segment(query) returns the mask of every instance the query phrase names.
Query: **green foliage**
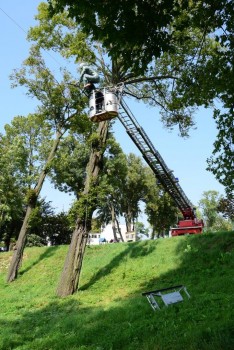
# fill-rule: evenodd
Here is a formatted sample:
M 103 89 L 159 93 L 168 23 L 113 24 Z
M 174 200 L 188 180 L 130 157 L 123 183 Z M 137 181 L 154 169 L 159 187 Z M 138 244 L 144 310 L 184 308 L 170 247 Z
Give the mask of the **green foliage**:
M 207 191 L 203 193 L 203 198 L 199 201 L 199 205 L 202 211 L 204 220 L 205 220 L 205 229 L 208 231 L 215 231 L 232 230 L 232 223 L 230 220 L 226 219 L 221 215 L 219 214 L 220 208 L 219 210 L 220 202 L 222 202 L 223 198 L 217 191 Z
M 227 196 L 226 198 L 222 198 L 219 200 L 218 207 L 218 211 L 222 213 L 224 216 L 225 217 L 231 219 L 233 222 L 234 218 L 234 200 L 233 196 Z
M 113 205 L 114 211 L 116 216 L 120 215 L 123 211 L 122 202 L 121 198 L 127 195 L 125 191 L 124 186 L 127 176 L 127 165 L 126 156 L 123 152 L 120 146 L 112 135 L 109 135 L 107 142 L 103 160 L 103 167 L 100 178 L 99 183 L 97 195 L 98 199 L 97 202 L 98 208 L 97 214 L 100 221 L 105 224 L 109 223 L 113 219 L 111 216 L 111 208 Z
M 81 115 L 85 106 L 86 99 L 80 90 L 74 84 L 74 80 L 69 72 L 65 69 L 61 70 L 60 80 L 57 78 L 52 71 L 48 68 L 39 48 L 33 45 L 30 50 L 30 56 L 24 61 L 21 69 L 17 70 L 11 75 L 11 79 L 13 82 L 13 87 L 24 86 L 27 90 L 27 94 L 31 97 L 36 98 L 40 104 L 38 107 L 39 112 L 55 130 L 59 130 L 64 133 L 73 123 L 73 117 L 80 113 Z M 83 126 L 83 118 L 81 118 L 82 124 Z
M 1 309 L 0 322 L 0 349 L 18 348 L 43 350 L 48 348 L 61 350 L 70 349 L 122 349 L 126 350 L 141 349 L 145 350 L 162 349 L 186 349 L 193 350 L 232 349 L 234 344 L 233 331 L 234 306 L 233 301 L 234 286 L 232 280 L 234 265 L 234 232 L 180 237 L 162 240 L 106 245 L 87 248 L 84 263 L 79 292 L 70 297 L 58 299 L 55 294 L 58 279 L 68 246 L 33 248 L 26 249 L 21 271 L 21 278 L 11 284 L 5 284 L 5 276 L 9 262 L 10 253 L 0 253 L 0 305 Z M 146 299 L 141 293 L 150 290 L 164 288 L 182 283 L 186 286 L 191 296 L 189 300 L 163 308 L 159 311 L 154 312 Z
M 218 192 L 216 191 L 207 191 L 203 193 L 203 198 L 199 201 L 199 205 L 203 212 L 204 218 L 206 220 L 206 224 L 207 228 L 211 228 L 213 224 L 214 224 L 217 217 L 217 209 L 218 201 L 220 196 Z
M 88 193 L 80 192 L 78 194 L 78 198 L 77 200 L 73 202 L 72 206 L 69 211 L 68 215 L 70 223 L 72 225 L 73 229 L 77 219 L 78 218 L 84 222 L 88 230 L 92 229 L 91 228 L 91 217 L 93 212 L 96 208 L 97 207 L 98 195 L 99 187 L 97 186 L 95 181 L 91 179 L 89 191 Z
M 41 247 L 45 245 L 42 238 L 37 235 L 33 234 L 29 234 L 28 236 L 27 234 L 26 247 L 32 247 L 36 246 Z
M 171 226 L 175 225 L 177 220 L 178 210 L 175 206 L 174 202 L 170 195 L 163 190 L 159 183 L 158 185 L 154 174 L 149 167 L 147 170 L 147 181 L 146 183 L 147 187 L 147 191 L 145 192 L 145 196 L 144 200 L 145 204 L 145 212 L 152 229 L 151 238 L 155 238 L 155 236 L 163 236 L 168 233 Z
M 48 4 L 44 2 L 38 6 L 38 13 L 35 17 L 39 24 L 30 29 L 28 35 L 28 39 L 35 42 L 37 46 L 46 50 L 52 50 L 60 53 L 63 57 L 68 58 L 75 56 L 77 61 L 86 61 L 90 62 L 94 61 L 94 53 L 90 49 L 87 43 L 87 37 L 80 29 L 80 28 L 74 20 L 68 17 L 67 10 L 62 13 L 51 16 L 48 10 Z
M 127 225 L 127 230 L 131 231 L 129 224 L 134 223 L 135 222 L 140 212 L 140 203 L 144 198 L 147 188 L 146 186 L 147 176 L 146 168 L 141 159 L 141 158 L 131 153 L 127 157 L 127 174 L 125 180 L 123 184 L 123 188 L 122 209 L 125 214 L 125 218 Z
M 93 132 L 90 136 L 88 140 L 89 145 L 94 149 L 98 149 L 100 145 L 100 137 L 98 133 L 97 132 Z
M 49 245 L 54 245 L 69 244 L 71 240 L 72 232 L 72 228 L 70 224 L 69 219 L 67 214 L 63 212 L 60 213 L 51 215 L 45 218 L 43 218 L 43 221 L 40 233 L 44 239 L 44 242 L 51 244 Z M 74 225 L 74 220 L 73 223 Z
M 124 215 L 128 232 L 131 231 L 134 224 L 140 211 L 140 201 L 143 199 L 145 190 L 145 167 L 140 158 L 133 154 L 125 155 L 122 151 L 120 147 L 113 138 L 109 138 L 107 148 L 104 160 L 103 173 L 98 190 L 98 218 L 104 223 L 108 223 L 111 221 L 115 221 L 119 215 Z M 114 213 L 115 219 L 113 216 Z
M 53 160 L 50 175 L 55 186 L 57 188 L 62 191 L 69 192 L 73 192 L 76 196 L 82 191 L 84 184 L 87 164 L 89 159 L 90 149 L 86 142 L 85 138 L 75 133 L 70 132 L 61 142 L 60 146 L 54 159 Z
M 234 119 L 233 111 L 232 107 L 227 113 L 223 113 L 219 110 L 215 110 L 214 117 L 216 121 L 218 132 L 217 139 L 214 144 L 214 149 L 212 153 L 213 154 L 208 160 L 208 170 L 212 172 L 221 184 L 225 185 L 226 191 L 230 195 L 234 193 L 234 178 L 233 174 L 234 160 L 234 124 L 233 117 Z
M 160 57 L 163 52 L 168 51 L 173 52 L 174 48 L 173 31 L 168 30 L 176 17 L 180 15 L 183 8 L 180 1 L 165 2 L 151 1 L 144 2 L 137 0 L 132 0 L 127 2 L 99 1 L 94 0 L 90 1 L 84 0 L 75 1 L 59 0 L 58 1 L 48 0 L 52 14 L 57 13 L 66 9 L 70 17 L 75 19 L 77 24 L 81 26 L 83 31 L 92 37 L 91 38 L 102 43 L 112 58 L 122 60 L 125 69 L 132 69 L 136 75 L 144 73 L 149 63 L 155 58 Z
M 137 240 L 140 240 L 142 237 L 143 235 L 146 239 L 146 237 L 149 237 L 149 228 L 146 228 L 144 224 L 141 222 L 139 222 L 137 221 L 134 226 L 134 229 L 136 233 Z
M 35 206 L 37 199 L 38 195 L 36 191 L 37 190 L 31 189 L 30 188 L 27 192 L 26 197 L 26 201 L 27 205 Z
M 96 200 L 96 195 L 90 191 L 89 194 L 86 194 L 80 193 L 79 198 L 75 203 L 75 205 L 73 211 L 75 208 L 75 213 L 76 217 L 82 218 L 82 220 L 84 220 L 89 217 L 89 212 L 92 211 L 93 208 L 95 208 Z
M 42 245 L 47 245 L 48 243 L 51 245 L 67 244 L 70 243 L 72 231 L 70 223 L 67 214 L 63 212 L 56 214 L 51 206 L 50 202 L 46 202 L 44 199 L 40 199 L 37 203 L 30 216 L 29 223 L 29 236 L 34 238 L 30 240 L 30 246 L 41 244 Z
M 0 191 L 1 195 L 0 212 L 0 226 L 3 226 L 3 231 L 8 239 L 8 244 L 11 235 L 15 235 L 24 212 L 25 198 L 26 193 L 30 194 L 28 199 L 35 195 L 34 190 L 29 190 L 35 187 L 39 174 L 44 165 L 44 156 L 48 149 L 50 142 L 51 134 L 49 125 L 44 120 L 42 115 L 38 114 L 31 114 L 26 117 L 20 116 L 14 117 L 10 124 L 5 124 L 5 133 L 1 136 L 0 145 Z

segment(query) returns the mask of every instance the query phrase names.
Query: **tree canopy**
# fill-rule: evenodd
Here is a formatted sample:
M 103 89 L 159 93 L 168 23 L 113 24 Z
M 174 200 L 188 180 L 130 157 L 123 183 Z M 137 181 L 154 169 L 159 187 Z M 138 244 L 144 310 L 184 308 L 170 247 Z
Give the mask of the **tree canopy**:
M 205 34 L 212 32 L 225 26 L 228 31 L 232 25 L 231 18 L 233 15 L 233 1 L 218 1 L 208 0 L 204 1 L 156 0 L 134 0 L 114 2 L 110 0 L 103 1 L 99 0 L 48 0 L 52 14 L 61 12 L 66 9 L 70 17 L 74 18 L 83 31 L 97 41 L 101 42 L 113 58 L 121 57 L 125 60 L 125 64 L 129 67 L 134 66 L 136 70 L 143 72 L 146 70 L 148 64 L 154 59 L 159 57 L 165 52 L 174 52 L 177 42 L 177 32 L 189 27 L 198 27 Z M 189 38 L 183 37 L 184 42 Z
M 76 21 L 78 26 L 93 40 L 101 43 L 106 50 L 109 57 L 116 62 L 120 62 L 126 73 L 124 81 L 149 81 L 145 84 L 131 86 L 128 92 L 152 105 L 160 107 L 163 121 L 167 127 L 179 126 L 183 135 L 187 135 L 190 127 L 194 125 L 193 112 L 199 106 L 214 107 L 214 118 L 217 124 L 218 134 L 214 146 L 214 151 L 208 162 L 208 168 L 225 187 L 229 193 L 233 193 L 234 188 L 233 175 L 234 144 L 233 133 L 233 68 L 234 0 L 177 1 L 135 0 L 114 2 L 109 0 L 105 1 L 87 0 L 48 0 L 50 7 L 51 14 L 59 13 L 66 9 L 68 15 Z
M 85 33 L 91 36 L 95 40 L 101 42 L 108 51 L 112 58 L 121 58 L 124 62 L 125 67 L 134 67 L 137 72 L 144 72 L 147 66 L 152 60 L 153 57 L 160 57 L 163 51 L 173 50 L 172 32 L 169 32 L 167 28 L 179 14 L 183 7 L 180 0 L 168 1 L 142 1 L 136 0 L 112 2 L 114 1 L 84 0 L 80 1 L 60 0 L 57 1 L 49 0 L 50 8 L 52 13 L 62 11 L 66 8 L 70 16 L 75 19 Z

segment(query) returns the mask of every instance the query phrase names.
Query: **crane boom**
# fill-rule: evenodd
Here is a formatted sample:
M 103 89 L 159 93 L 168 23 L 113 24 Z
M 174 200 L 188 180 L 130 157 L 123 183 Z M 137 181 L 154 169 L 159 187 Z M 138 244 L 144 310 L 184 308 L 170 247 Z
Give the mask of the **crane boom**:
M 91 91 L 89 96 L 90 118 L 93 122 L 98 122 L 118 117 L 130 137 L 142 154 L 145 160 L 152 170 L 166 192 L 168 192 L 183 215 L 183 220 L 180 220 L 177 227 L 171 229 L 172 236 L 176 236 L 186 234 L 193 234 L 202 233 L 203 225 L 204 227 L 203 221 L 196 218 L 195 209 L 179 184 L 178 179 L 174 176 L 173 171 L 169 169 L 159 152 L 155 148 L 143 128 L 139 124 L 122 97 L 124 85 L 122 84 L 119 86 Z
M 150 167 L 153 171 L 156 177 L 164 188 L 174 200 L 176 204 L 181 211 L 184 217 L 189 217 L 193 218 L 195 217 L 192 203 L 188 199 L 178 182 L 178 179 L 174 175 L 172 171 L 168 167 L 159 152 L 155 148 L 144 130 L 139 124 L 128 107 L 124 100 L 122 98 L 121 102 L 121 106 L 124 111 L 125 112 L 119 111 L 118 118 L 121 122 L 130 137 L 142 154 L 145 160 Z

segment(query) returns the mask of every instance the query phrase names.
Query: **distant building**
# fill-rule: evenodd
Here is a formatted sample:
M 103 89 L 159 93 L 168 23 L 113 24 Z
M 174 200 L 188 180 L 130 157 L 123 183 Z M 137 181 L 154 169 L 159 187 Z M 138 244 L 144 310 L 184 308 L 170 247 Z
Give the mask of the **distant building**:
M 114 242 L 114 238 L 112 226 L 111 224 L 107 224 L 103 229 L 101 233 L 90 233 L 89 235 L 88 244 L 93 245 L 95 245 Z M 136 240 L 136 235 L 134 231 L 128 232 L 126 232 L 126 226 L 124 225 L 120 225 L 120 228 L 121 232 L 124 242 L 135 242 Z M 119 231 L 116 232 L 118 240 L 121 242 L 121 238 L 118 232 Z
M 136 239 L 136 235 L 135 231 L 130 231 L 132 232 L 125 232 L 125 241 L 128 242 L 134 241 L 135 243 Z
M 100 244 L 101 233 L 89 233 L 88 242 L 86 242 L 90 245 L 96 245 Z

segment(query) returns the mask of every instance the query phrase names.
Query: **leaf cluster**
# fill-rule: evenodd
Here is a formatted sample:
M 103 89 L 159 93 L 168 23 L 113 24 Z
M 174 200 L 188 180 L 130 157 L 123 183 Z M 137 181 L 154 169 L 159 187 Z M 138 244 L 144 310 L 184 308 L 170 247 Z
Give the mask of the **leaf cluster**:
M 26 197 L 26 201 L 27 205 L 29 205 L 33 207 L 34 206 L 35 206 L 38 196 L 37 191 L 33 189 L 29 189 L 27 192 Z
M 52 162 L 50 175 L 55 187 L 62 191 L 69 192 L 73 192 L 76 196 L 81 191 L 84 186 L 86 173 L 86 167 L 89 159 L 90 149 L 89 145 L 86 142 L 85 138 L 74 133 L 70 132 L 61 142 L 60 146 L 55 157 Z
M 232 202 L 230 197 L 228 201 L 216 191 L 212 190 L 213 191 L 205 191 L 202 198 L 199 202 L 199 207 L 201 208 L 203 216 L 205 222 L 205 226 L 206 230 L 211 231 L 220 231 L 225 230 L 227 231 L 232 229 L 232 225 L 230 220 L 226 219 L 227 218 L 232 219 L 232 211 L 230 210 L 232 207 Z M 221 215 L 220 212 L 224 214 L 225 215 Z
M 225 197 L 227 198 L 221 198 L 218 203 L 217 209 L 223 216 L 232 220 L 233 222 L 234 218 L 234 198 L 230 196 Z
M 108 52 L 111 57 L 115 59 L 121 57 L 125 68 L 133 67 L 136 74 L 144 72 L 151 61 L 153 57 L 160 57 L 163 51 L 173 51 L 173 46 L 172 36 L 167 28 L 173 20 L 180 12 L 182 7 L 180 1 L 175 0 L 171 2 L 159 1 L 147 1 L 131 0 L 126 3 L 125 1 L 120 1 L 113 3 L 113 1 L 98 1 L 94 0 L 90 1 L 85 0 L 75 1 L 60 0 L 56 1 L 49 1 L 51 13 L 57 13 L 66 9 L 70 17 L 75 19 L 85 33 L 89 35 L 95 40 L 101 42 Z

